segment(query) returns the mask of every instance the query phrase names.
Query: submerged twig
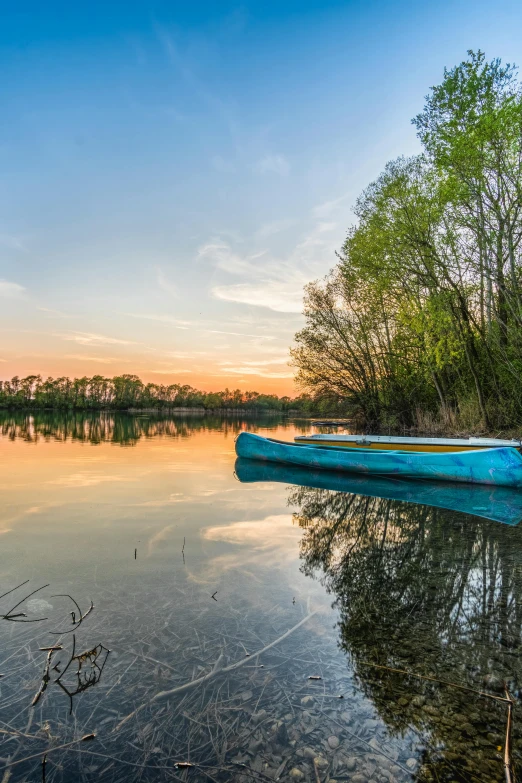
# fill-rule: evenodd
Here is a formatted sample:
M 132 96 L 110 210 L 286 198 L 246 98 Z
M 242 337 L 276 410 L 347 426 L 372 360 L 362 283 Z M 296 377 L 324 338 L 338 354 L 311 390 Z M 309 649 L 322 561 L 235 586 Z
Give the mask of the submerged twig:
M 73 633 L 72 651 L 63 671 L 57 668 L 60 661 L 53 668 L 60 675 L 53 681 L 69 696 L 72 713 L 72 697 L 96 684 L 100 680 L 110 651 L 101 644 L 80 654 L 76 655 L 76 637 Z M 47 650 L 47 658 L 40 686 L 30 706 L 35 707 L 47 689 L 51 680 L 50 669 L 54 653 L 63 649 L 62 644 L 40 649 Z M 78 665 L 75 674 L 78 683 L 73 690 L 65 686 L 61 681 L 74 661 Z M 92 668 L 85 674 L 81 667 L 88 661 Z M 100 666 L 98 662 L 104 654 L 103 661 Z
M 508 702 L 508 708 L 505 743 L 504 750 L 504 767 L 506 783 L 514 783 L 514 776 L 511 758 L 511 738 L 512 720 L 513 700 L 506 686 L 505 689 L 506 699 Z
M 18 589 L 22 586 L 28 583 L 31 580 L 25 580 L 25 581 L 21 583 L 17 586 L 5 592 L 4 594 L 0 595 L 0 599 L 1 599 L 6 596 Z
M 48 755 L 49 753 L 68 748 L 79 743 L 94 738 L 88 734 L 87 737 L 83 737 L 61 745 L 46 749 L 27 757 L 10 762 L 2 767 L 0 767 L 0 771 L 4 770 L 25 762 Z
M 77 629 L 85 619 L 93 610 L 95 608 L 93 603 L 91 599 L 90 606 L 84 614 L 76 601 L 71 595 L 67 594 L 56 594 L 50 597 L 67 597 L 73 602 L 76 607 L 78 611 L 78 619 L 76 619 L 76 614 L 73 610 L 71 613 L 73 626 L 75 627 L 68 630 L 63 630 L 56 632 L 50 632 L 51 634 L 56 635 L 62 635 L 66 633 L 70 633 L 77 630 Z
M 474 693 L 477 695 L 505 703 L 512 704 L 511 700 L 507 698 L 498 696 L 466 686 L 439 679 L 425 675 L 418 674 L 405 670 L 374 664 L 369 662 L 361 661 L 361 664 L 370 667 L 389 671 L 406 675 L 419 679 L 433 682 L 466 691 Z
M 261 649 L 254 653 L 248 658 L 247 657 L 235 663 L 223 668 L 214 666 L 213 670 L 206 675 L 177 687 L 166 691 L 162 691 L 158 693 L 146 702 L 145 702 L 120 721 L 113 731 L 117 731 L 144 708 L 149 704 L 183 692 L 199 685 L 207 681 L 219 673 L 226 673 L 234 670 L 250 662 L 250 658 L 258 656 L 275 646 L 290 635 L 300 627 L 311 619 L 317 613 L 317 609 L 307 615 L 299 622 L 275 640 Z
M 110 651 L 109 649 L 100 644 L 89 650 L 77 655 L 75 653 L 76 640 L 74 635 L 73 650 L 70 659 L 63 671 L 55 681 L 58 685 L 67 695 L 70 701 L 70 713 L 72 713 L 73 697 L 78 694 L 97 684 L 100 680 Z M 77 664 L 77 670 L 75 674 L 78 683 L 73 691 L 60 682 L 74 660 Z M 82 665 L 88 661 L 92 668 L 85 675 L 82 670 Z M 104 653 L 106 653 L 100 666 L 97 660 L 102 657 Z
M 46 690 L 48 686 L 50 679 L 50 666 L 54 650 L 50 649 L 47 655 L 46 663 L 44 668 L 44 672 L 42 678 L 39 688 L 32 701 L 30 706 L 34 707 L 39 701 Z
M 24 612 L 13 614 L 14 610 L 20 606 L 25 601 L 33 595 L 49 586 L 49 583 L 32 591 L 12 607 L 7 613 L 0 615 L 0 619 L 3 619 L 9 621 L 27 623 L 34 623 L 46 620 L 48 618 L 40 618 L 32 620 L 22 619 L 17 619 L 28 617 Z M 4 593 L 4 596 L 0 596 L 0 598 L 5 596 L 27 583 L 30 580 L 26 580 L 15 588 Z

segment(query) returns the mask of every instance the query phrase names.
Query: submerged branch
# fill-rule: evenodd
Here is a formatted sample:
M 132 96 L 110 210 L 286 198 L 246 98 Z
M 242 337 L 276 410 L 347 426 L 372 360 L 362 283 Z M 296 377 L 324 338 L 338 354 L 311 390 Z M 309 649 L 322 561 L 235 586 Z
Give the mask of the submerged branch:
M 275 640 L 261 649 L 251 655 L 237 662 L 226 667 L 219 665 L 223 659 L 221 654 L 211 672 L 199 678 L 172 689 L 158 693 L 146 702 L 145 702 L 120 721 L 113 731 L 119 731 L 124 724 L 125 724 L 149 704 L 169 697 L 181 693 L 206 682 L 219 673 L 227 673 L 239 668 L 245 664 L 250 663 L 252 659 L 267 651 L 282 641 L 311 619 L 317 613 L 317 609 L 307 615 L 299 622 Z

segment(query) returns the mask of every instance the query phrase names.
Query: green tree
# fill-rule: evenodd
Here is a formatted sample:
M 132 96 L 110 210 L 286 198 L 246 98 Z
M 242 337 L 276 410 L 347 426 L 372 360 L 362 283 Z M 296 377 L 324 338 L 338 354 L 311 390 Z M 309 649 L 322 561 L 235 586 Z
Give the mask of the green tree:
M 522 421 L 522 399 L 518 390 L 522 364 L 522 97 L 513 66 L 487 61 L 482 53 L 469 52 L 469 59 L 445 74 L 442 84 L 433 88 L 423 112 L 414 120 L 425 149 L 424 155 L 392 161 L 359 198 L 354 211 L 359 222 L 349 230 L 336 267 L 327 279 L 309 285 L 305 293 L 306 327 L 298 333 L 292 355 L 300 385 L 319 399 L 362 415 L 367 424 L 415 424 L 427 413 L 458 425 L 476 427 L 506 426 Z

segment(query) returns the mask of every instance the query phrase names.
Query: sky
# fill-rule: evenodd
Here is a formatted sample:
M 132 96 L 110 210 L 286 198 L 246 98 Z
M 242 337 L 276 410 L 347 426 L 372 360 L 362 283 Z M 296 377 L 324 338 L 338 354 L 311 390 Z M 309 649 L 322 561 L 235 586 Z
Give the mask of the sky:
M 294 334 L 303 326 L 302 301 L 304 284 L 327 275 L 354 219 L 352 209 L 358 196 L 391 159 L 421 151 L 410 119 L 420 111 L 430 87 L 442 80 L 443 69 L 464 60 L 468 49 L 482 49 L 488 57 L 522 64 L 522 5 L 521 1 L 447 0 L 428 2 L 279 0 L 275 2 L 184 1 L 26 2 L 4 3 L 0 37 L 0 380 L 16 375 L 70 376 L 136 374 L 148 383 L 184 383 L 205 390 L 236 388 L 292 395 L 298 393 L 288 361 Z

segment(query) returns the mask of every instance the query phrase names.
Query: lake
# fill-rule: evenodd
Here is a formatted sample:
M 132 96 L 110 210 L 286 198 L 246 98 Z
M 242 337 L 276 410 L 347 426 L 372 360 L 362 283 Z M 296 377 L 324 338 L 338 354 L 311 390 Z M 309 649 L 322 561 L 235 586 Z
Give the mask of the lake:
M 407 781 L 502 781 L 507 712 L 504 685 L 514 699 L 512 759 L 516 766 L 522 747 L 522 718 L 518 709 L 521 668 L 522 580 L 522 523 L 496 521 L 423 503 L 373 495 L 369 487 L 339 484 L 338 477 L 315 479 L 235 463 L 234 438 L 243 428 L 287 440 L 310 430 L 308 422 L 266 418 L 173 417 L 0 412 L 0 594 L 0 782 L 31 781 L 258 781 L 281 780 L 366 783 L 403 783 Z

